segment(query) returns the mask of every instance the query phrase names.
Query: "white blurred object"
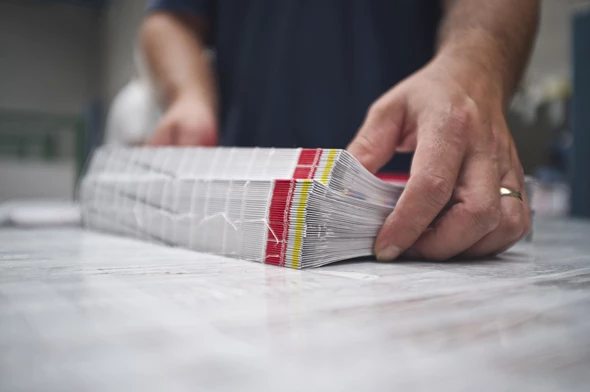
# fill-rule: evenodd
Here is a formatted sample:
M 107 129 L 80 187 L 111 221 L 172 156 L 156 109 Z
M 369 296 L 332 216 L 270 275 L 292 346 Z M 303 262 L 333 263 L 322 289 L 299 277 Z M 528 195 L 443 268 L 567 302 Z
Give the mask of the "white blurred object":
M 540 106 L 544 104 L 551 104 L 549 111 L 550 121 L 555 125 L 560 125 L 566 115 L 564 102 L 571 94 L 571 84 L 568 78 L 558 75 L 549 75 L 539 79 L 531 79 L 524 83 L 519 92 L 516 93 L 511 103 L 511 110 L 515 113 L 519 114 L 524 122 L 530 125 L 534 124 L 537 120 L 537 112 Z
M 160 112 L 157 104 L 152 97 L 150 86 L 139 78 L 128 83 L 117 95 L 114 99 L 107 118 L 105 134 L 105 144 L 128 145 L 132 145 L 143 144 L 153 132 L 160 118 Z
M 41 200 L 24 200 L 12 201 L 0 204 L 0 225 L 10 225 L 28 227 L 76 226 L 80 225 L 81 219 L 80 210 L 78 205 L 72 202 L 56 200 Z
M 146 65 L 139 50 L 134 50 L 134 60 L 138 76 L 125 85 L 114 98 L 108 113 L 105 132 L 105 144 L 126 145 L 134 145 L 143 144 L 151 136 L 161 117 L 161 112 Z
M 570 205 L 570 189 L 567 183 L 548 183 L 544 184 L 539 184 L 535 192 L 535 196 L 532 203 L 536 215 L 544 217 L 563 217 L 569 215 Z

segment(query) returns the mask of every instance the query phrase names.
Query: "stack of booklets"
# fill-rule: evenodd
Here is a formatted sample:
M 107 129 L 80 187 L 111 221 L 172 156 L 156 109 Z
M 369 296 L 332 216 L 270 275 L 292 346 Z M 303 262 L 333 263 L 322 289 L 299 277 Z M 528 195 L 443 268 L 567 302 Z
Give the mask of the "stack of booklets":
M 371 255 L 375 238 L 384 220 L 391 212 L 404 187 L 386 182 L 372 175 L 346 151 L 331 149 L 201 148 L 143 148 L 102 147 L 94 153 L 81 184 L 79 197 L 84 225 L 90 228 L 159 242 L 203 252 L 295 268 L 312 267 L 350 258 Z
M 139 148 L 102 147 L 94 153 L 80 187 L 79 198 L 83 223 L 90 228 L 125 235 L 208 253 L 295 268 L 315 267 L 333 262 L 372 254 L 375 239 L 385 219 L 392 211 L 404 188 L 403 184 L 383 181 L 373 175 L 344 150 L 324 149 L 208 148 L 195 147 Z

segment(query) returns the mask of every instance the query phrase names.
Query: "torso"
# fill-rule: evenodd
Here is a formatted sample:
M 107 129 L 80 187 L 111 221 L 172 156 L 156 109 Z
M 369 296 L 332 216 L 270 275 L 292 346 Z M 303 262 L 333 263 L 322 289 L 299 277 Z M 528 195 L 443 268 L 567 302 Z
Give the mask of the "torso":
M 383 93 L 429 61 L 434 53 L 436 31 L 441 15 L 439 0 L 225 0 L 217 3 L 211 22 L 221 100 L 221 141 L 223 145 L 242 146 L 344 148 L 351 141 L 362 122 L 370 104 Z M 409 164 L 408 156 L 402 157 L 388 165 L 387 169 L 397 171 L 407 169 Z

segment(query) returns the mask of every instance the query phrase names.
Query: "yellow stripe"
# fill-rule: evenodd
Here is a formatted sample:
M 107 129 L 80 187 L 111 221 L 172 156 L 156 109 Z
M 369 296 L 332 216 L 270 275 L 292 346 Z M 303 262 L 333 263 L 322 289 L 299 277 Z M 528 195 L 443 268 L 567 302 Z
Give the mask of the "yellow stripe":
M 301 180 L 297 182 L 301 184 L 300 199 L 297 209 L 294 246 L 292 256 L 292 268 L 299 268 L 299 263 L 300 255 L 302 251 L 301 247 L 303 234 L 304 220 L 305 209 L 307 202 L 309 192 L 312 182 L 311 180 Z
M 330 149 L 329 151 L 327 160 L 326 165 L 322 174 L 321 179 L 320 181 L 324 184 L 326 184 L 329 178 L 330 172 L 334 164 L 335 157 L 338 150 L 334 149 Z

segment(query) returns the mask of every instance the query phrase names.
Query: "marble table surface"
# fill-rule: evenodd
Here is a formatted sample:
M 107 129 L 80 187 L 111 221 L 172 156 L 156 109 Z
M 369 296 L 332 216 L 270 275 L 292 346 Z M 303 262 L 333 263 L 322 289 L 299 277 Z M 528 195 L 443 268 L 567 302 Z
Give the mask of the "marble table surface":
M 370 260 L 345 262 L 313 270 L 300 271 L 196 253 L 71 228 L 38 230 L 0 229 L 0 391 L 263 391 L 389 391 L 393 390 L 442 391 L 590 391 L 590 221 L 559 220 L 537 222 L 533 243 L 522 243 L 500 257 L 488 260 L 437 263 L 400 261 L 386 264 Z

